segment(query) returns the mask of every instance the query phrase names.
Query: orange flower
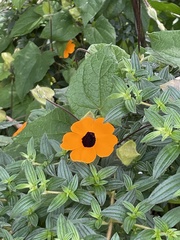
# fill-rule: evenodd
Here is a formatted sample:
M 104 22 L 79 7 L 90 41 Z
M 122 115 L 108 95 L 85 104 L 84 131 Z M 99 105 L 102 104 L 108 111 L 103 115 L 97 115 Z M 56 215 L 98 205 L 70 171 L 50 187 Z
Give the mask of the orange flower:
M 17 136 L 21 131 L 24 131 L 22 130 L 26 127 L 27 123 L 28 122 L 24 122 L 19 129 L 15 132 L 14 131 L 13 137 Z
M 69 56 L 69 54 L 73 53 L 75 49 L 75 45 L 72 40 L 69 40 L 67 43 L 65 51 L 64 49 L 63 58 L 68 58 Z
M 114 134 L 113 136 L 114 128 L 110 123 L 104 123 L 104 118 L 94 119 L 90 117 L 86 117 L 76 122 L 71 126 L 71 131 L 65 134 L 62 141 L 61 148 L 65 150 L 73 150 L 70 154 L 70 158 L 74 161 L 88 163 L 94 162 L 97 154 L 99 157 L 106 157 L 110 155 L 113 151 L 115 145 L 118 141 L 117 137 Z

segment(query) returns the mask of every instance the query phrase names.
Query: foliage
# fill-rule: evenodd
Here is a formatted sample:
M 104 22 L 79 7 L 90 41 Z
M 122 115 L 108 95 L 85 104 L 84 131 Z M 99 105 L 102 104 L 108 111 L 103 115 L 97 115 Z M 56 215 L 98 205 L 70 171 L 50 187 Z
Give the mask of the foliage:
M 180 173 L 179 163 L 180 159 L 180 83 L 179 79 L 180 59 L 180 35 L 179 24 L 180 8 L 177 1 L 161 1 L 145 0 L 141 2 L 141 14 L 139 23 L 132 4 L 140 1 L 120 0 L 79 0 L 43 1 L 8 0 L 1 1 L 0 12 L 0 124 L 0 238 L 7 240 L 48 240 L 52 239 L 63 240 L 105 240 L 116 240 L 125 239 L 135 240 L 154 239 L 159 240 L 164 239 L 171 240 L 180 239 L 179 221 Z M 106 123 L 114 125 L 118 143 L 110 156 L 97 158 L 90 164 L 83 162 L 74 162 L 69 153 L 60 147 L 64 135 L 72 130 L 72 125 L 83 117 L 104 118 Z M 11 137 L 18 127 L 18 135 Z M 21 122 L 28 122 L 22 128 Z M 140 46 L 144 37 L 145 45 Z M 87 133 L 93 133 L 91 128 Z M 73 54 L 74 45 L 76 49 Z

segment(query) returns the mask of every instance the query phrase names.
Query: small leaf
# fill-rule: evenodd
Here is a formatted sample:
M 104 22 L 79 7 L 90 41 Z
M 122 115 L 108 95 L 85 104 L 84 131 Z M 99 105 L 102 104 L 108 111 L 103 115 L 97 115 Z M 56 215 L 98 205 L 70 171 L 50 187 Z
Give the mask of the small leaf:
M 164 118 L 157 113 L 151 110 L 145 110 L 145 115 L 147 119 L 155 129 L 160 128 L 164 126 Z
M 175 192 L 179 189 L 180 181 L 180 173 L 174 174 L 176 175 L 171 176 L 167 179 L 161 183 L 153 190 L 148 199 L 149 203 L 152 204 L 157 204 L 163 202 L 165 202 L 169 200 L 174 198 L 174 196 Z
M 106 188 L 104 186 L 100 185 L 98 186 L 94 186 L 94 191 L 95 195 L 98 200 L 100 204 L 100 205 L 104 205 L 104 204 L 106 200 L 107 195 Z
M 85 28 L 84 29 L 84 36 L 89 43 L 92 44 L 102 43 L 106 43 L 110 44 L 111 43 L 115 44 L 116 35 L 114 27 L 109 23 L 108 19 L 107 19 L 102 15 L 101 15 L 91 24 L 87 24 Z
M 51 212 L 59 208 L 64 204 L 65 204 L 68 199 L 68 198 L 67 194 L 63 192 L 63 193 L 58 194 L 52 201 L 49 206 L 47 210 L 49 212 Z
M 10 35 L 12 37 L 18 36 L 22 36 L 33 31 L 35 28 L 39 27 L 40 24 L 43 19 L 44 18 L 35 12 L 35 11 L 37 7 L 29 7 L 20 17 L 15 23 L 15 25 L 14 25 Z
M 136 100 L 134 98 L 130 98 L 132 99 L 125 100 L 125 105 L 128 111 L 134 113 L 136 113 Z
M 93 0 L 89 1 L 83 0 L 74 0 L 75 5 L 77 6 L 80 11 L 84 27 L 85 25 L 86 27 L 86 25 L 97 13 L 101 8 L 104 2 L 104 0 Z
M 38 183 L 37 178 L 36 172 L 31 162 L 27 160 L 27 162 L 26 160 L 23 164 L 23 166 L 27 180 L 29 184 L 36 185 Z
M 126 211 L 125 207 L 122 206 L 112 205 L 110 206 L 107 208 L 106 208 L 101 212 L 103 216 L 114 219 L 115 220 L 122 222 L 124 219 L 126 215 Z
M 162 220 L 163 220 L 168 224 L 169 228 L 170 228 L 174 227 L 178 222 L 179 224 L 179 216 L 180 206 L 175 208 L 174 208 L 170 210 L 162 216 Z
M 58 177 L 60 177 L 66 179 L 69 183 L 73 177 L 73 176 L 66 161 L 62 159 L 61 159 L 58 166 Z
M 53 156 L 52 146 L 51 145 L 48 138 L 46 133 L 44 133 L 41 139 L 40 146 L 40 152 L 45 155 L 48 160 Z
M 111 167 L 106 167 L 101 169 L 98 173 L 98 177 L 99 176 L 101 180 L 109 177 L 116 172 L 117 168 L 116 166 L 109 166 Z
M 132 229 L 135 223 L 136 223 L 136 219 L 134 219 L 129 216 L 128 216 L 124 219 L 123 223 L 123 227 L 126 233 L 129 234 L 129 233 Z
M 46 25 L 41 34 L 41 38 L 50 39 L 52 38 L 53 40 L 62 42 L 67 41 L 68 41 L 78 35 L 79 32 L 80 34 L 81 29 L 77 25 L 72 17 L 68 12 L 69 11 L 63 11 L 63 10 L 61 11 L 56 13 L 52 15 L 52 20 L 51 27 L 50 24 L 48 24 Z
M 166 145 L 158 154 L 155 160 L 154 166 L 153 169 L 153 177 L 156 178 L 160 177 L 166 170 L 178 157 L 180 153 L 180 149 L 179 145 L 174 143 L 169 143 L 171 144 Z
M 16 91 L 20 99 L 23 100 L 26 94 L 33 88 L 35 83 L 39 82 L 44 77 L 48 70 L 50 65 L 54 62 L 54 53 L 50 52 L 51 51 L 46 51 L 42 53 L 39 49 L 34 43 L 30 41 L 25 47 L 25 48 L 21 50 L 17 53 L 14 61 L 15 83 Z
M 134 160 L 139 156 L 141 155 L 137 152 L 136 147 L 136 143 L 132 140 L 130 140 L 128 141 L 118 148 L 116 149 L 116 153 L 118 157 L 125 166 L 129 166 L 132 162 Z

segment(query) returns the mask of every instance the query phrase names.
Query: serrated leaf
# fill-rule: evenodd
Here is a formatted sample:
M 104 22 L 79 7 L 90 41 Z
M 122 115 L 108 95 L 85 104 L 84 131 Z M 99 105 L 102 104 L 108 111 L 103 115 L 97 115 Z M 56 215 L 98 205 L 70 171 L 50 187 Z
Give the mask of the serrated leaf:
M 38 118 L 31 123 L 30 122 L 19 136 L 17 136 L 13 143 L 5 148 L 6 153 L 7 152 L 14 157 L 19 156 L 19 152 L 24 151 L 25 151 L 25 147 L 22 147 L 27 145 L 27 141 L 33 136 L 36 145 L 39 143 L 41 138 L 46 131 L 48 138 L 51 138 L 56 140 L 60 142 L 65 132 L 68 132 L 70 129 L 70 127 L 74 121 L 74 119 L 61 109 L 59 108 L 55 108 L 55 109 L 46 115 Z
M 59 208 L 64 204 L 65 204 L 68 199 L 68 197 L 66 193 L 62 192 L 63 193 L 58 194 L 52 201 L 49 206 L 47 210 L 49 212 L 51 212 Z
M 167 31 L 162 31 L 150 33 L 148 34 L 150 39 L 151 45 L 151 46 L 153 50 L 152 54 L 159 60 L 169 65 L 171 65 L 175 67 L 180 67 L 180 61 L 179 57 L 180 53 L 180 44 L 179 40 L 180 36 L 180 30 L 165 30 Z
M 174 175 L 169 177 L 169 178 L 164 181 L 157 186 L 150 195 L 148 199 L 149 203 L 152 204 L 157 204 L 163 202 L 165 202 L 169 200 L 174 198 L 174 196 L 175 192 L 179 189 L 180 181 L 180 173 L 178 173 Z
M 48 70 L 50 65 L 54 62 L 54 53 L 50 51 L 46 51 L 42 53 L 39 49 L 33 42 L 29 42 L 25 47 L 25 48 L 18 52 L 16 56 L 14 61 L 15 83 L 16 91 L 20 99 L 23 100 L 26 94 L 33 88 L 34 84 L 40 81 L 44 77 Z
M 61 11 L 57 13 L 55 13 L 52 17 L 52 32 L 51 29 L 50 24 L 47 24 L 45 28 L 43 30 L 40 37 L 48 39 L 52 38 L 53 40 L 62 42 L 64 41 L 68 41 L 73 38 L 80 33 L 81 29 L 80 28 L 75 22 L 72 17 L 68 12 L 69 11 Z
M 83 0 L 74 0 L 75 5 L 77 6 L 81 14 L 82 19 L 84 27 L 91 19 L 92 19 L 101 8 L 103 4 L 106 1 L 102 0 L 93 0 L 89 1 Z
M 35 12 L 36 7 L 29 7 L 20 17 L 15 23 L 15 25 L 14 25 L 10 35 L 12 37 L 18 36 L 22 36 L 33 31 L 35 28 L 39 27 L 40 24 L 43 19 L 44 18 Z
M 106 98 L 114 91 L 114 86 L 113 82 L 114 80 L 113 76 L 118 66 L 118 62 L 116 60 L 118 54 L 118 61 L 122 55 L 120 48 L 120 56 L 118 50 L 117 48 L 117 56 L 113 51 L 114 45 L 103 45 L 100 49 L 86 58 L 81 64 L 76 72 L 71 79 L 67 95 L 70 106 L 77 116 L 81 117 L 85 115 L 87 112 L 92 111 L 93 113 L 97 110 L 101 112 L 101 114 L 110 110 L 112 105 L 113 107 L 117 101 Z M 81 98 L 78 97 L 81 96 Z
M 155 160 L 153 170 L 153 176 L 155 179 L 161 176 L 172 163 L 177 159 L 180 154 L 180 147 L 179 145 L 174 143 L 169 143 L 171 144 L 167 144 L 158 154 Z
M 84 29 L 84 36 L 86 39 L 90 44 L 105 43 L 111 43 L 115 44 L 116 35 L 114 27 L 109 23 L 108 19 L 106 19 L 103 15 L 99 15 L 101 16 L 95 20 L 92 24 L 87 24 L 85 28 Z

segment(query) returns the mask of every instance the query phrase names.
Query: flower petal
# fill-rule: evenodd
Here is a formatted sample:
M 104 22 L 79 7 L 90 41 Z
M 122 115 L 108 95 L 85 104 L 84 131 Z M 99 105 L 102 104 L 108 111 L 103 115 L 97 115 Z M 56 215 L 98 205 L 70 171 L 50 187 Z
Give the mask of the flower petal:
M 97 138 L 96 141 L 95 146 L 94 146 L 96 150 L 97 155 L 101 157 L 106 157 L 110 155 L 113 151 L 114 150 L 114 146 L 118 143 L 118 140 L 116 136 L 111 134 L 112 135 L 105 135 L 102 137 Z
M 78 134 L 71 132 L 66 133 L 63 137 L 62 142 L 62 144 L 60 144 L 60 147 L 63 149 L 68 150 L 72 150 L 83 146 L 82 144 L 82 140 L 81 136 L 78 135 Z
M 70 153 L 70 157 L 72 161 L 74 161 L 86 163 L 90 163 L 94 161 L 96 157 L 96 152 L 94 147 L 90 148 L 85 147 L 82 147 L 75 149 Z
M 104 118 L 99 118 L 95 120 L 94 127 L 94 131 L 96 135 L 96 136 L 101 135 L 108 134 L 112 134 L 114 132 L 114 128 L 111 124 L 106 122 L 105 124 L 104 122 Z
M 90 117 L 88 117 L 81 119 L 81 120 L 74 123 L 71 127 L 72 132 L 76 133 L 83 137 L 84 136 L 85 136 L 87 132 L 94 132 L 93 130 L 93 126 L 95 121 L 94 119 Z

